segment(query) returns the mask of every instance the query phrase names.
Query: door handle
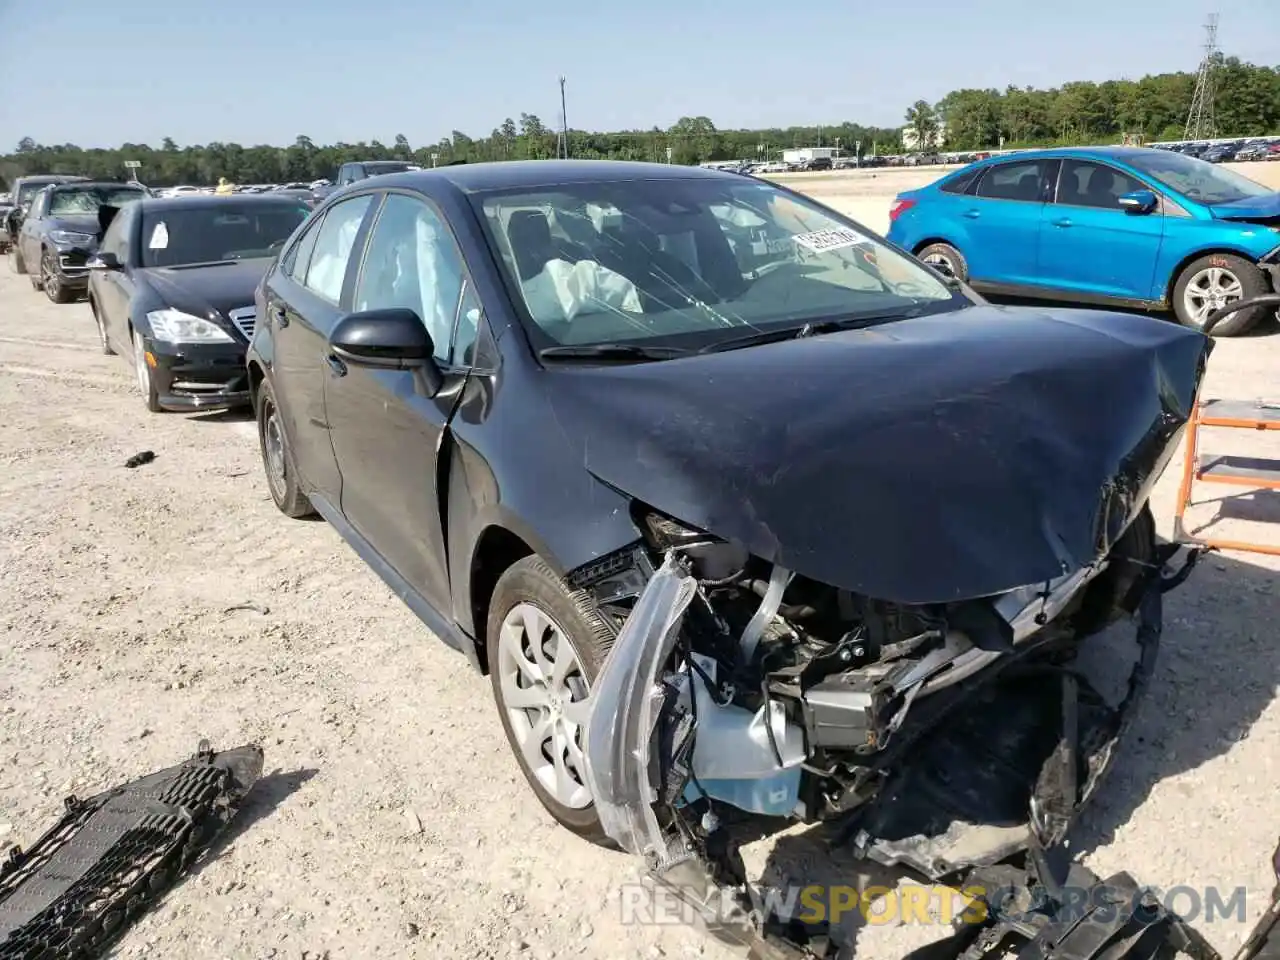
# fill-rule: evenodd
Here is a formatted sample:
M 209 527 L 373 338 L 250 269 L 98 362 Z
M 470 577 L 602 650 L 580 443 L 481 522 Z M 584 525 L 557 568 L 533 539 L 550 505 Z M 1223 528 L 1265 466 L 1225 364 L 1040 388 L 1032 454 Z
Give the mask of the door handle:
M 1053 225 L 1062 228 L 1067 228 L 1072 226 L 1072 219 L 1064 217 L 1052 221 Z
M 289 323 L 288 316 L 286 309 L 281 307 L 276 307 L 271 311 L 279 328 L 287 327 Z
M 347 375 L 347 365 L 339 358 L 331 354 L 326 356 L 326 361 L 333 376 L 340 377 Z
M 976 219 L 980 217 L 980 213 L 978 210 L 971 209 L 964 211 L 963 216 L 969 219 Z

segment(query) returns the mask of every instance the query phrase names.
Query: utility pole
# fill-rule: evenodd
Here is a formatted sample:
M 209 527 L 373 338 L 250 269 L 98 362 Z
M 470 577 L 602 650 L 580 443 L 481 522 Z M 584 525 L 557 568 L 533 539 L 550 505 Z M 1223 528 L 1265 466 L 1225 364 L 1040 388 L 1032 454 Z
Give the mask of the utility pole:
M 1215 89 L 1213 76 L 1218 54 L 1217 43 L 1218 13 L 1210 13 L 1205 26 L 1205 38 L 1204 51 L 1197 75 L 1196 84 L 1184 134 L 1185 140 L 1204 140 L 1216 137 L 1216 125 L 1214 111 Z
M 562 157 L 567 159 L 569 156 L 569 139 L 567 119 L 565 91 L 566 80 L 565 76 L 561 75 L 559 81 L 561 104 L 561 110 L 562 128 L 558 153 Z

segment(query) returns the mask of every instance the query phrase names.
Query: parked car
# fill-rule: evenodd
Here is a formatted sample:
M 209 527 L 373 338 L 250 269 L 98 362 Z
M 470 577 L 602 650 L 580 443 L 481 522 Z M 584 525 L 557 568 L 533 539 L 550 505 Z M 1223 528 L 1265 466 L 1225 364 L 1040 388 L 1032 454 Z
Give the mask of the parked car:
M 230 408 L 248 402 L 244 355 L 255 325 L 254 290 L 275 253 L 311 210 L 304 203 L 285 197 L 235 194 L 146 199 L 122 208 L 102 207 L 99 219 L 105 229 L 97 254 L 89 260 L 89 303 L 105 354 L 123 353 L 133 362 L 141 395 L 150 411 Z
M 17 248 L 16 240 L 27 208 L 37 193 L 45 187 L 52 184 L 83 180 L 83 177 L 64 175 L 35 175 L 16 178 L 11 193 L 12 207 L 0 223 L 0 229 L 8 237 L 9 265 L 12 272 L 18 274 L 26 274 L 26 267 Z
M 290 518 L 319 512 L 437 635 L 489 674 L 502 725 L 531 790 L 559 822 L 582 835 L 629 845 L 627 824 L 673 827 L 711 802 L 810 820 L 839 816 L 875 797 L 884 773 L 917 777 L 911 795 L 988 803 L 971 774 L 980 770 L 1023 818 L 1064 716 L 1057 675 L 1034 667 L 1069 660 L 1081 639 L 1132 610 L 1162 562 L 1146 500 L 1183 433 L 1211 342 L 1199 333 L 1131 314 L 995 307 L 829 208 L 767 181 L 677 165 L 584 161 L 473 164 L 369 179 L 329 198 L 289 240 L 257 291 L 258 323 L 247 358 L 268 492 Z M 1120 716 L 1080 687 L 1082 797 L 1106 767 Z M 1034 671 L 1001 688 L 994 674 L 1014 661 Z M 964 723 L 936 727 L 942 704 L 963 704 Z M 985 857 L 990 845 L 957 840 L 948 849 Z M 924 820 L 947 825 L 974 821 L 957 809 Z M 1143 600 L 1143 632 L 1159 618 Z
M 13 205 L 6 197 L 0 200 L 0 254 L 7 254 L 10 246 L 10 238 L 6 227 L 4 226 L 7 221 L 9 213 L 13 210 Z
M 1237 153 L 1235 159 L 1239 161 L 1250 161 L 1263 159 L 1268 151 L 1269 147 L 1269 142 L 1264 140 L 1253 140 L 1244 144 Z
M 36 194 L 23 221 L 17 240 L 18 256 L 28 271 L 34 290 L 43 290 L 54 303 L 66 303 L 83 294 L 88 284 L 87 260 L 96 249 L 99 229 L 98 212 L 103 205 L 121 207 L 149 196 L 150 192 L 140 184 L 82 180 L 45 187 Z
M 333 192 L 343 187 L 374 176 L 420 170 L 420 165 L 408 162 L 388 160 L 366 161 L 343 163 L 339 169 L 333 184 L 326 181 L 319 186 L 313 187 L 313 197 L 317 203 L 325 199 Z
M 1207 162 L 1214 163 L 1230 162 L 1236 159 L 1239 152 L 1244 142 L 1224 142 L 1226 143 L 1213 144 L 1204 151 L 1200 158 Z
M 1170 151 L 1115 147 L 1023 152 L 975 164 L 920 189 L 899 194 L 891 209 L 890 241 L 986 292 L 1173 311 L 1181 323 L 1198 328 L 1216 306 L 1280 289 L 1280 194 L 1228 169 Z M 1266 308 L 1238 312 L 1213 331 L 1224 336 L 1242 334 L 1267 314 Z

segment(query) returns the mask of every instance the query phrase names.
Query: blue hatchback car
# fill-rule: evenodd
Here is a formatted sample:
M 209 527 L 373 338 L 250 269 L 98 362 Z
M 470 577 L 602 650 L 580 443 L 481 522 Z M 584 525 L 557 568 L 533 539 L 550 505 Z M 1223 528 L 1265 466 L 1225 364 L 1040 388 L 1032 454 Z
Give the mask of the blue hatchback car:
M 1213 309 L 1237 299 L 1280 291 L 1280 194 L 1224 167 L 1170 151 L 1127 147 L 1024 151 L 979 161 L 922 188 L 900 194 L 894 201 L 888 238 L 920 259 L 984 292 L 1160 310 L 1172 309 L 1181 323 L 1198 328 Z M 1215 335 L 1239 335 L 1264 317 L 1268 309 L 1239 311 L 1214 328 Z

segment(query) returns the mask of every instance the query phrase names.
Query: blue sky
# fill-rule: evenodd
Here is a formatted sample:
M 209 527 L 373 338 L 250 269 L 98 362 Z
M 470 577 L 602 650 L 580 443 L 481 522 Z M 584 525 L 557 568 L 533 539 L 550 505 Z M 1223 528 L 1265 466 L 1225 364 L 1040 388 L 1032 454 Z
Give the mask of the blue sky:
M 963 86 L 1054 85 L 1073 79 L 1103 79 L 1194 68 L 1208 9 L 1220 12 L 1220 43 L 1225 52 L 1259 63 L 1280 64 L 1280 0 L 864 0 L 628 0 L 488 0 L 482 3 L 398 0 L 110 0 L 0 0 L 0 152 L 10 151 L 22 136 L 94 147 L 173 138 L 181 144 L 221 141 L 286 144 L 302 133 L 318 142 L 391 140 L 401 132 L 416 146 L 460 130 L 482 136 L 507 117 L 530 111 L 552 126 L 558 124 L 557 75 L 566 74 L 570 125 L 592 129 L 667 126 L 683 115 L 706 115 L 723 128 L 848 121 L 897 125 L 909 103 Z

